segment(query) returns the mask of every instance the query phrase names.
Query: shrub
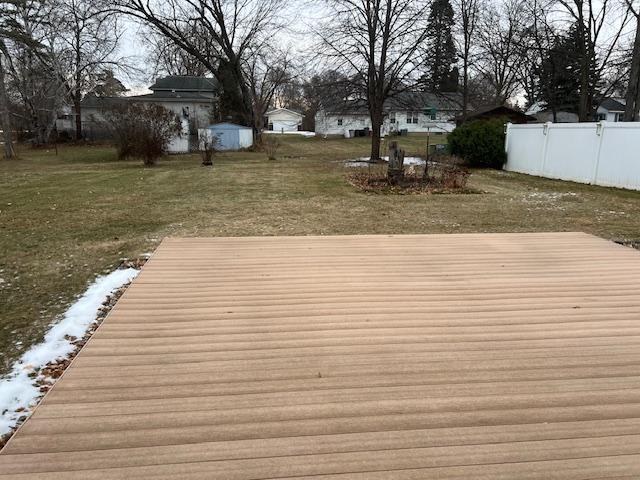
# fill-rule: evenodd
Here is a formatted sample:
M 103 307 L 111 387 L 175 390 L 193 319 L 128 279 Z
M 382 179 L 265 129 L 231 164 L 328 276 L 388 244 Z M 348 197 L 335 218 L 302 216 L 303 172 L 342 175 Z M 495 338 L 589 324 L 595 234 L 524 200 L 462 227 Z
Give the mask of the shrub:
M 118 105 L 104 112 L 105 122 L 112 134 L 118 153 L 118 158 L 122 159 L 132 157 L 141 158 L 146 166 L 153 166 L 159 157 L 166 153 L 167 148 L 173 137 L 181 133 L 181 124 L 177 115 L 161 105 L 133 103 Z
M 219 140 L 217 136 L 212 134 L 209 130 L 204 130 L 201 136 L 200 141 L 199 149 L 201 154 L 203 166 L 213 166 L 213 158 L 216 152 L 216 147 L 218 146 Z
M 477 167 L 487 167 L 501 169 L 506 161 L 505 144 L 504 121 L 500 119 L 494 119 L 490 120 L 479 120 L 466 123 L 456 128 L 448 137 L 449 147 L 452 154 L 462 157 L 470 166 Z
M 273 135 L 263 135 L 262 140 L 262 147 L 264 151 L 267 155 L 269 160 L 277 160 L 277 153 L 280 146 L 279 140 Z

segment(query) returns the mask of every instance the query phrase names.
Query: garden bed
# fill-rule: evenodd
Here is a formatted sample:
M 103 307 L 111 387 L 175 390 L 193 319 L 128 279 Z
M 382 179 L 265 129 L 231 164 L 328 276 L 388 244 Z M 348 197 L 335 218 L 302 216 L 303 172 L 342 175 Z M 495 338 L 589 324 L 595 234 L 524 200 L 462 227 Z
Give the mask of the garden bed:
M 369 164 L 370 168 L 366 171 L 362 170 L 351 172 L 347 175 L 347 181 L 356 188 L 362 191 L 370 193 L 393 194 L 471 194 L 484 193 L 467 186 L 471 171 L 457 165 L 429 162 L 427 174 L 425 178 L 424 165 L 424 159 L 421 164 L 417 163 L 411 163 L 405 168 L 404 177 L 394 182 L 387 177 L 387 166 L 380 164 Z

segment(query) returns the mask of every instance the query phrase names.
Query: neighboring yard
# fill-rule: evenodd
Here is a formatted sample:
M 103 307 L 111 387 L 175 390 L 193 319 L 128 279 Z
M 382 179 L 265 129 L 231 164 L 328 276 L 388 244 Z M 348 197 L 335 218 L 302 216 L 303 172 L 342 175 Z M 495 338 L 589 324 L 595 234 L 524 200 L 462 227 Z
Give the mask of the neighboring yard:
M 487 194 L 392 196 L 360 193 L 346 182 L 341 160 L 367 155 L 367 139 L 329 140 L 287 137 L 276 161 L 268 161 L 263 153 L 236 153 L 219 156 L 213 169 L 201 167 L 198 155 L 163 159 L 156 168 L 144 169 L 139 161 L 117 162 L 113 149 L 101 147 L 67 147 L 56 152 L 21 150 L 22 160 L 0 162 L 0 351 L 3 356 L 0 370 L 5 371 L 23 350 L 40 338 L 50 324 L 97 274 L 113 269 L 122 257 L 133 257 L 152 250 L 164 236 L 214 236 L 403 233 L 569 231 L 582 231 L 613 239 L 640 239 L 640 193 L 554 181 L 496 171 L 474 171 L 469 185 Z M 411 155 L 424 151 L 425 138 L 419 136 L 398 139 Z

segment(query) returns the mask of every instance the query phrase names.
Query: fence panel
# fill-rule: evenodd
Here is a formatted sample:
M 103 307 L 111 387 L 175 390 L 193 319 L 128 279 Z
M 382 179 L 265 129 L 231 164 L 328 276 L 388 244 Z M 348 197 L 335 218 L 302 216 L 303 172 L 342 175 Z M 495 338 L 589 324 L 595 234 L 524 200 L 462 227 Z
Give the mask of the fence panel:
M 552 178 L 592 184 L 640 190 L 640 124 L 636 123 L 577 123 L 522 125 L 507 125 L 506 149 L 508 158 L 505 170 Z

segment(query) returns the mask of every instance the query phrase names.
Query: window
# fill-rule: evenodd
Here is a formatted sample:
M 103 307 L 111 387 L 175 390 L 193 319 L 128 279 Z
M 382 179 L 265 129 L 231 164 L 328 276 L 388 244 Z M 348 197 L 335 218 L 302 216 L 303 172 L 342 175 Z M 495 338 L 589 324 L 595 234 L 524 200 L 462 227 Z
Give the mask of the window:
M 396 124 L 396 114 L 394 113 L 390 113 L 389 117 L 391 125 L 392 124 Z
M 605 121 L 607 117 L 607 115 L 602 113 L 600 113 L 596 115 L 596 120 L 599 121 Z
M 338 119 L 337 120 L 337 125 L 339 126 L 343 126 L 343 120 L 344 119 L 340 118 Z
M 419 114 L 416 112 L 408 112 L 407 115 L 407 124 L 418 124 L 419 122 Z

